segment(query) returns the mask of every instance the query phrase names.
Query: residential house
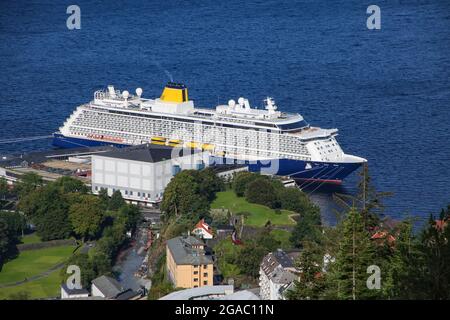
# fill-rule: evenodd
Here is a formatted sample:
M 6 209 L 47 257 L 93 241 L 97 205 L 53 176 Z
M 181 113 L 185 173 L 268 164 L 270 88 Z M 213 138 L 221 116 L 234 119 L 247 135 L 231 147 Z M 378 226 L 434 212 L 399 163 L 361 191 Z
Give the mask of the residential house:
M 76 288 L 70 289 L 65 283 L 61 285 L 61 299 L 70 299 L 85 298 L 89 297 L 89 291 L 85 289 L 81 288 L 82 289 L 74 289 Z
M 166 264 L 169 276 L 175 287 L 188 288 L 193 288 L 213 285 L 213 260 L 211 255 L 207 255 L 205 249 L 205 244 L 198 239 L 192 236 L 180 236 L 167 241 L 166 250 Z
M 279 248 L 277 251 L 269 253 L 264 257 L 260 267 L 260 276 L 259 280 L 260 290 L 260 296 L 262 300 L 284 300 L 286 289 L 291 286 L 294 281 L 298 278 L 299 270 L 294 265 L 294 261 L 292 257 Z
M 193 230 L 192 233 L 198 237 L 202 239 L 208 240 L 213 238 L 213 231 L 209 224 L 206 223 L 204 219 L 201 219 L 196 225 Z
M 92 281 L 91 288 L 91 295 L 94 297 L 99 297 L 107 299 L 116 300 L 135 300 L 140 298 L 141 294 L 130 289 L 126 289 L 116 280 L 114 278 L 102 275 Z

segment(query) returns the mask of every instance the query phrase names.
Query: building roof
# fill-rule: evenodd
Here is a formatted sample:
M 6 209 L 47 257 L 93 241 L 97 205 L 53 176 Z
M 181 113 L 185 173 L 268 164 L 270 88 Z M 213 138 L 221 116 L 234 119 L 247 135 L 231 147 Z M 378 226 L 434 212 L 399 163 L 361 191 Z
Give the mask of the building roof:
M 99 156 L 105 157 L 122 159 L 153 163 L 172 159 L 177 158 L 182 156 L 186 156 L 191 155 L 195 153 L 201 152 L 201 150 L 195 149 L 179 148 L 175 148 L 166 146 L 151 144 L 146 144 L 125 148 L 121 148 L 111 151 L 99 154 Z
M 260 300 L 260 298 L 254 293 L 248 290 L 241 290 L 228 295 L 225 295 L 221 297 L 217 298 L 217 300 Z
M 103 275 L 93 280 L 92 279 L 92 284 L 96 286 L 102 293 L 106 298 L 114 298 L 120 294 L 125 291 L 118 281 L 113 278 L 106 276 Z
M 215 286 L 204 286 L 177 291 L 171 293 L 159 299 L 160 300 L 186 300 L 203 299 L 207 299 L 211 296 L 224 295 L 233 293 L 234 289 L 233 285 L 219 285 Z
M 285 269 L 293 269 L 295 268 L 293 259 L 284 251 L 279 248 L 277 251 L 269 253 L 264 257 L 260 267 L 265 274 L 273 281 L 277 283 L 284 283 L 284 284 L 292 282 L 297 277 L 292 273 Z
M 274 270 L 278 265 L 280 265 L 284 268 L 290 268 L 294 267 L 294 263 L 292 258 L 284 251 L 280 249 L 277 250 L 266 255 L 263 259 L 261 266 L 263 269 L 267 269 L 270 272 Z
M 223 224 L 219 225 L 218 225 L 215 227 L 217 231 L 233 231 L 235 229 L 234 226 L 230 225 Z
M 204 243 L 192 236 L 181 236 L 174 238 L 167 241 L 167 246 L 171 253 L 173 258 L 178 265 L 189 265 L 212 264 L 213 262 L 211 256 L 205 254 Z
M 61 287 L 67 294 L 72 295 L 89 294 L 89 291 L 83 288 L 79 289 L 72 289 L 68 288 L 66 284 L 64 282 L 61 286 Z
M 140 296 L 140 293 L 137 292 L 132 290 L 133 289 L 128 289 L 123 292 L 122 292 L 115 297 L 116 300 L 128 300 L 138 297 L 136 296 Z
M 274 283 L 283 284 L 289 284 L 293 282 L 297 277 L 291 272 L 284 269 L 280 267 L 277 267 L 272 273 L 271 278 Z
M 204 219 L 201 219 L 196 225 L 193 230 L 194 231 L 198 229 L 200 229 L 204 231 L 210 235 L 212 236 L 212 228 L 206 223 Z
M 447 225 L 448 221 L 444 219 L 445 220 L 440 219 L 439 220 L 435 220 L 435 226 L 438 231 L 442 231 Z

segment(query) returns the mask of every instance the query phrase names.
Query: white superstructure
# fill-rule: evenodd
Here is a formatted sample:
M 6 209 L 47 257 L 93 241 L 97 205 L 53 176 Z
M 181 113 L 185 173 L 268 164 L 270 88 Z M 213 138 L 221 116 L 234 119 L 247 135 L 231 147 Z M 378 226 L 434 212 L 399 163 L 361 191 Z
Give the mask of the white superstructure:
M 338 129 L 325 129 L 309 126 L 300 114 L 287 113 L 279 110 L 273 99 L 269 97 L 265 99 L 265 109 L 252 108 L 248 100 L 242 97 L 235 101 L 230 99 L 226 105 L 219 105 L 212 109 L 195 107 L 193 101 L 188 99 L 187 88 L 182 84 L 169 83 L 165 88 L 160 98 L 152 99 L 142 98 L 142 88 L 137 88 L 134 96 L 127 91 L 120 91 L 111 86 L 104 90 L 95 91 L 94 100 L 77 108 L 55 135 L 55 144 L 63 147 L 102 144 L 136 145 L 150 142 L 172 146 L 181 146 L 208 150 L 212 155 L 235 159 L 256 160 L 283 159 L 303 161 L 307 169 L 308 161 L 340 163 L 363 163 L 365 159 L 345 154 L 336 140 Z

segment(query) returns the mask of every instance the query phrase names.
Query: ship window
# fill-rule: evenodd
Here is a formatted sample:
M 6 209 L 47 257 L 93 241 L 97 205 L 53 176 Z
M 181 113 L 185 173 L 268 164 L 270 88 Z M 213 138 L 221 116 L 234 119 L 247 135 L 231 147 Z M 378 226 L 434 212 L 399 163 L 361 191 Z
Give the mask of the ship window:
M 298 130 L 308 126 L 307 122 L 304 120 L 296 122 L 293 123 L 277 125 L 278 128 L 283 131 L 289 131 Z

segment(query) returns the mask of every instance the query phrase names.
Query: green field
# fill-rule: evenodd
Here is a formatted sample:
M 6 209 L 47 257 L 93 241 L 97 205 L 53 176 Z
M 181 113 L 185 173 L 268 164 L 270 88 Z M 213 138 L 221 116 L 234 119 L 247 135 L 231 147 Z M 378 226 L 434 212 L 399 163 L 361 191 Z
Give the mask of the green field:
M 277 214 L 274 210 L 262 205 L 250 203 L 243 197 L 237 197 L 232 190 L 227 190 L 229 191 L 218 192 L 214 201 L 211 206 L 211 208 L 216 209 L 225 208 L 229 210 L 234 214 L 246 212 L 250 214 L 245 220 L 246 225 L 258 227 L 263 227 L 269 219 L 273 225 L 293 225 L 297 224 L 289 216 L 296 213 L 282 209 L 280 214 Z
M 14 283 L 39 274 L 48 270 L 52 267 L 66 260 L 72 253 L 75 247 L 71 246 L 61 246 L 57 247 L 54 247 L 42 249 L 25 251 L 21 252 L 17 258 L 4 264 L 2 269 L 0 272 L 0 284 Z M 1 288 L 0 293 L 7 289 Z
M 4 288 L 0 288 L 0 300 L 10 298 L 10 295 L 20 293 L 26 292 L 29 296 L 27 297 L 30 299 L 34 299 L 50 297 L 56 297 L 60 295 L 60 277 L 58 269 L 49 275 L 49 276 L 17 286 L 13 287 Z
M 33 234 L 26 235 L 20 239 L 22 244 L 26 244 L 37 243 L 42 242 L 42 241 L 36 233 L 31 233 Z

